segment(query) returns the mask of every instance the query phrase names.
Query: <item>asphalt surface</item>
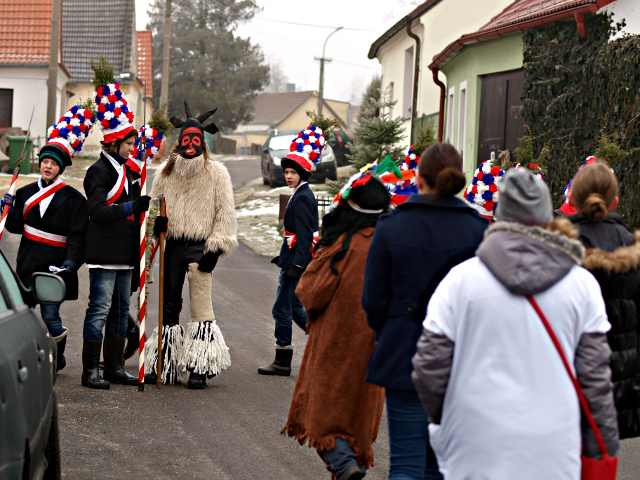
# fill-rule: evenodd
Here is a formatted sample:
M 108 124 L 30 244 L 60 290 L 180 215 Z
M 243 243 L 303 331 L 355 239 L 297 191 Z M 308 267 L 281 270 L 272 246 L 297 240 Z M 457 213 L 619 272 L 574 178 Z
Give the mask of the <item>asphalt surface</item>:
M 214 271 L 212 293 L 215 315 L 231 352 L 232 366 L 218 377 L 209 380 L 206 390 L 188 390 L 182 385 L 157 387 L 148 384 L 142 393 L 135 387 L 112 385 L 110 390 L 100 391 L 82 387 L 80 383 L 81 368 L 82 328 L 88 295 L 88 268 L 80 268 L 80 300 L 64 303 L 61 309 L 64 325 L 69 328 L 66 357 L 68 366 L 58 374 L 63 479 L 235 479 L 240 480 L 267 479 L 328 479 L 329 475 L 314 449 L 299 446 L 295 440 L 281 436 L 305 343 L 304 332 L 294 327 L 294 353 L 292 377 L 265 377 L 257 375 L 257 367 L 271 362 L 274 354 L 273 322 L 270 312 L 277 286 L 277 270 L 269 261 L 242 244 L 229 258 L 221 259 Z M 632 439 L 621 442 L 618 479 L 640 479 L 640 440 Z M 377 465 L 368 471 L 367 479 L 383 479 L 388 477 L 388 439 L 385 415 L 374 450 Z M 226 162 L 235 188 L 261 175 L 257 159 Z M 158 299 L 157 283 L 150 286 L 149 314 L 146 329 L 148 337 L 157 323 Z M 9 260 L 15 264 L 19 237 L 5 232 L 1 247 Z M 137 375 L 138 358 L 136 354 L 125 366 L 131 374 Z M 189 313 L 189 296 L 185 281 L 184 311 Z M 180 321 L 185 327 L 189 317 L 186 313 Z M 132 299 L 132 312 L 136 302 L 135 295 Z
M 302 331 L 294 326 L 294 353 L 292 377 L 265 377 L 257 374 L 257 367 L 271 363 L 274 357 L 273 321 L 270 312 L 277 288 L 277 270 L 266 257 L 260 256 L 242 244 L 229 258 L 221 259 L 214 271 L 212 293 L 215 315 L 230 350 L 232 365 L 218 377 L 209 380 L 206 390 L 189 390 L 182 385 L 157 387 L 147 384 L 143 393 L 135 387 L 114 385 L 107 391 L 92 390 L 81 386 L 82 327 L 88 299 L 88 268 L 81 267 L 79 300 L 63 304 L 61 309 L 64 325 L 69 328 L 66 356 L 68 365 L 58 375 L 63 478 L 72 479 L 328 479 L 329 475 L 314 449 L 299 446 L 295 440 L 279 435 L 284 426 L 306 339 Z M 375 451 L 378 465 L 370 470 L 367 478 L 382 479 L 388 476 L 388 446 L 385 417 Z M 236 187 L 260 175 L 258 160 L 241 160 L 226 163 Z M 158 283 L 150 286 L 149 314 L 146 326 L 147 338 L 157 325 Z M 20 237 L 5 232 L 2 243 L 3 252 L 14 263 Z M 185 283 L 182 325 L 186 327 L 189 317 L 189 294 Z M 138 355 L 125 364 L 131 374 L 137 375 Z M 135 308 L 136 296 L 132 300 L 132 312 Z

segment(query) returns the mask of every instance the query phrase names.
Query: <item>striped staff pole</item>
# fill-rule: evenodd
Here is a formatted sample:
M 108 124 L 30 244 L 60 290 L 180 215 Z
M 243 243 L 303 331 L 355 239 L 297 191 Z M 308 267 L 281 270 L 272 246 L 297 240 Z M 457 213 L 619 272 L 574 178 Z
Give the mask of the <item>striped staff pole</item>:
M 16 163 L 16 167 L 13 172 L 13 176 L 8 193 L 14 196 L 17 186 L 17 181 L 20 171 L 22 161 L 25 159 L 25 151 L 27 143 L 29 138 L 30 132 L 30 128 L 35 108 L 34 104 L 31 115 L 25 139 L 20 157 Z M 10 208 L 7 204 L 3 209 L 0 221 L 0 241 L 4 230 Z
M 146 228 L 147 212 L 142 212 L 140 219 L 140 251 L 139 306 L 139 376 L 138 391 L 144 391 L 144 364 L 145 330 L 146 308 L 146 264 L 145 260 L 146 244 Z M 146 147 L 142 153 L 141 158 L 141 196 L 147 195 L 146 176 L 147 171 L 146 166 Z

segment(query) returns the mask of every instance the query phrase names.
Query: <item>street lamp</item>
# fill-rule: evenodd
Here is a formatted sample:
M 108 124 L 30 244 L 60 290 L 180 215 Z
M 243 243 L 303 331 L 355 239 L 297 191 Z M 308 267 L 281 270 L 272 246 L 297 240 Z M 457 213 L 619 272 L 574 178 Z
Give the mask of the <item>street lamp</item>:
M 345 27 L 341 27 L 343 26 L 337 28 L 329 34 L 324 43 L 322 57 L 320 58 L 315 57 L 316 60 L 320 60 L 320 75 L 319 86 L 318 109 L 318 116 L 322 115 L 323 97 L 324 71 L 324 63 L 332 61 L 329 59 L 325 59 L 325 53 L 326 45 L 329 38 L 335 33 Z

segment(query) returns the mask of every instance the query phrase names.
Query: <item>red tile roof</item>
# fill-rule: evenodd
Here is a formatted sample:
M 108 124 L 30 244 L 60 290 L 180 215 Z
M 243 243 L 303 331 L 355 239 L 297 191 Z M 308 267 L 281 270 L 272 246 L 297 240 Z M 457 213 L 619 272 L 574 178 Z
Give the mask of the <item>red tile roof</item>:
M 464 35 L 449 45 L 441 52 L 433 57 L 433 62 L 428 68 L 438 68 L 451 58 L 455 53 L 468 45 L 547 24 L 572 18 L 576 15 L 582 15 L 595 12 L 616 0 L 516 0 L 476 32 Z
M 153 59 L 152 36 L 152 32 L 148 30 L 136 32 L 137 40 L 137 44 L 138 72 L 137 76 L 142 80 L 145 86 L 145 96 L 153 96 Z
M 15 63 L 40 64 L 49 62 L 49 58 L 51 27 L 52 0 L 0 0 L 0 64 Z

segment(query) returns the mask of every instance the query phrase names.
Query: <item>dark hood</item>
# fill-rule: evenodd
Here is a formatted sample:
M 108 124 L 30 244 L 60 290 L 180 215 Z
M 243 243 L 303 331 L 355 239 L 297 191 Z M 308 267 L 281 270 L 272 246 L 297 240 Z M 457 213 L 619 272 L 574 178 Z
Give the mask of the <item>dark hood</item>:
M 579 265 L 584 255 L 584 248 L 578 240 L 571 239 L 560 232 L 539 227 L 529 227 L 518 223 L 506 222 L 496 222 L 485 231 L 485 238 L 478 248 L 476 254 L 498 280 L 511 292 L 518 295 L 533 295 L 545 291 L 563 278 L 574 265 Z M 552 222 L 551 229 L 556 223 L 563 225 L 559 222 Z

